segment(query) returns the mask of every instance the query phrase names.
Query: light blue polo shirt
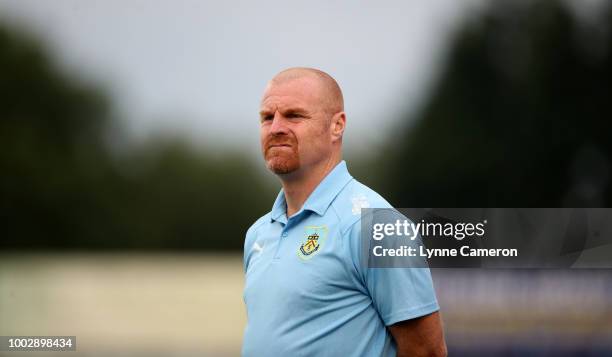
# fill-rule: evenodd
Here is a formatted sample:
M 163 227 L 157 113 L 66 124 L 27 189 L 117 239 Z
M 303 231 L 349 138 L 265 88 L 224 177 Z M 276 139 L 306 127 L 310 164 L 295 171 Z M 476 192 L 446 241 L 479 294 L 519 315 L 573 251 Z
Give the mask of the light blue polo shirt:
M 429 314 L 439 309 L 428 268 L 366 268 L 361 262 L 360 233 L 360 208 L 391 208 L 390 204 L 375 192 L 351 177 L 343 160 L 324 179 L 307 199 L 302 209 L 287 219 L 285 198 L 282 189 L 269 213 L 257 220 L 247 231 L 244 248 L 245 287 L 244 292 L 248 321 L 245 331 L 242 352 L 242 356 L 396 356 L 396 346 L 386 327 L 395 323 Z

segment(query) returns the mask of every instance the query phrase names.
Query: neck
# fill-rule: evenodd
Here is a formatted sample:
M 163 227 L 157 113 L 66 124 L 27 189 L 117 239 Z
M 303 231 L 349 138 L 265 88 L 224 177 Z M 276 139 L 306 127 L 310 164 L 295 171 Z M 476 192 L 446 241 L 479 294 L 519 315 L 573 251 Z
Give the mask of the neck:
M 341 160 L 341 157 L 330 157 L 329 159 L 311 167 L 300 169 L 294 173 L 288 175 L 280 176 L 281 181 L 287 205 L 287 217 L 290 217 L 301 209 L 303 205 L 310 195 L 324 178 L 332 171 Z

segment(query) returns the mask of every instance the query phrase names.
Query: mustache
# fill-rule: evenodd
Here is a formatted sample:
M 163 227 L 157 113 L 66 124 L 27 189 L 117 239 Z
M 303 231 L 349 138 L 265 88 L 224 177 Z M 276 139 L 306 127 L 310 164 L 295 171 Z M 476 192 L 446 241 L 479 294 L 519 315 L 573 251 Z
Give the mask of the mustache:
M 264 147 L 267 151 L 271 146 L 280 145 L 288 145 L 292 147 L 296 147 L 297 145 L 295 138 L 285 135 L 270 135 L 265 139 L 264 143 Z

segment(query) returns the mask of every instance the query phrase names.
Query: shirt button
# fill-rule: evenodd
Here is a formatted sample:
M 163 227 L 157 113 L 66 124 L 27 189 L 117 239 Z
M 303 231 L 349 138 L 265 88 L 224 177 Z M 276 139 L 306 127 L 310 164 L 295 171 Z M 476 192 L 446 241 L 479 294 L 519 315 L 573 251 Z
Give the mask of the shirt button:
M 281 236 L 282 237 L 287 237 L 288 235 L 288 231 L 287 233 L 286 231 L 282 233 Z

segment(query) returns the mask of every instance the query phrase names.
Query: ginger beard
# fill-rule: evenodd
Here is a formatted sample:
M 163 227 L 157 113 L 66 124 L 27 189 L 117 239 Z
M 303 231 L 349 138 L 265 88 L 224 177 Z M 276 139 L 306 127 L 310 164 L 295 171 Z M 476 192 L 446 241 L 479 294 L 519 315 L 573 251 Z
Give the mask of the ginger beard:
M 298 144 L 295 137 L 287 135 L 269 135 L 265 140 L 263 144 L 264 152 L 264 159 L 269 170 L 278 175 L 288 174 L 295 171 L 300 168 L 300 161 L 298 151 Z

